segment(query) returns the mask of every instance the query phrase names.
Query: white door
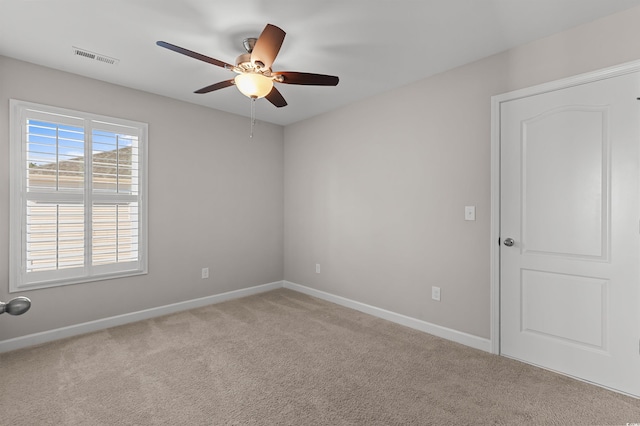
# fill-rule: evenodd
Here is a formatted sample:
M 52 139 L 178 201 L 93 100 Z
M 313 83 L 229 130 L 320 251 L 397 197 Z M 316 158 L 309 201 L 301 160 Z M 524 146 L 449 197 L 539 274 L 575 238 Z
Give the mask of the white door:
M 500 181 L 500 236 L 500 351 L 504 355 L 640 397 L 640 149 L 640 76 L 638 72 L 501 103 L 500 113 L 501 174 Z

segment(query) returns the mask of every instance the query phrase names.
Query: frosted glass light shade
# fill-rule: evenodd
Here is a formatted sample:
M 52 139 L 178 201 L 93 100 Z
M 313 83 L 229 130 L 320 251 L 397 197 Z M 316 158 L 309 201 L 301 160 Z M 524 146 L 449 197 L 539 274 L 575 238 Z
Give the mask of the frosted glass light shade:
M 234 80 L 236 85 L 240 91 L 242 93 L 246 96 L 252 98 L 262 98 L 269 94 L 273 87 L 273 80 L 260 74 L 254 73 L 244 73 L 236 76 Z

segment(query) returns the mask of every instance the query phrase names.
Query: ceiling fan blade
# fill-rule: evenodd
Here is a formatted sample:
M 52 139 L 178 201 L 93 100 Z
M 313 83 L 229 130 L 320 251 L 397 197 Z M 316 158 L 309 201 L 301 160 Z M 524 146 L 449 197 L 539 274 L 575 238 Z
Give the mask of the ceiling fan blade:
M 277 76 L 282 76 L 283 80 L 276 79 L 275 81 L 287 84 L 305 85 L 336 86 L 340 80 L 337 76 L 333 76 L 320 74 L 296 72 L 289 72 L 285 71 L 283 72 L 273 72 L 272 75 Z
M 273 87 L 269 94 L 264 97 L 275 106 L 279 108 L 282 107 L 287 106 L 287 103 L 280 92 L 274 87 Z
M 251 62 L 255 65 L 259 65 L 263 68 L 271 68 L 272 65 L 280 49 L 286 34 L 283 30 L 276 26 L 269 24 L 268 23 L 255 43 L 251 55 Z
M 223 68 L 232 69 L 234 68 L 234 66 L 225 62 L 212 58 L 190 50 L 162 41 L 157 41 L 156 43 L 157 45 L 193 58 L 215 65 Z
M 234 79 L 223 81 L 222 81 L 195 91 L 194 93 L 201 94 L 207 93 L 224 88 L 234 85 Z

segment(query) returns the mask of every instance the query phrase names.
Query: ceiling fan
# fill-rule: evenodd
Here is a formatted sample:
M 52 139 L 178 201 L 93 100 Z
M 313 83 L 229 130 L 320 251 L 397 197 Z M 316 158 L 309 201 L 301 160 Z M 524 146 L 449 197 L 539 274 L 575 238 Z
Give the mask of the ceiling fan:
M 271 67 L 280 49 L 286 34 L 283 29 L 268 23 L 258 38 L 248 38 L 243 41 L 244 48 L 247 52 L 237 57 L 235 65 L 230 64 L 172 44 L 162 41 L 157 41 L 157 45 L 182 54 L 229 70 L 238 74 L 235 78 L 216 83 L 195 91 L 199 94 L 207 93 L 234 85 L 245 95 L 253 100 L 264 97 L 276 107 L 285 107 L 287 103 L 279 91 L 274 87 L 274 83 L 301 85 L 336 86 L 339 81 L 339 77 L 320 74 L 285 71 L 272 71 Z

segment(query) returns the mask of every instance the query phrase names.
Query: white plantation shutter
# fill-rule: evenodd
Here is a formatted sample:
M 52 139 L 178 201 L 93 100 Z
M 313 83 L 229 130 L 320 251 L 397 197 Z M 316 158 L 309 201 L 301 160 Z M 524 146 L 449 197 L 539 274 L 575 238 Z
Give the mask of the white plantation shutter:
M 11 254 L 10 291 L 70 284 L 142 273 L 146 273 L 146 124 L 11 100 L 11 187 Z

